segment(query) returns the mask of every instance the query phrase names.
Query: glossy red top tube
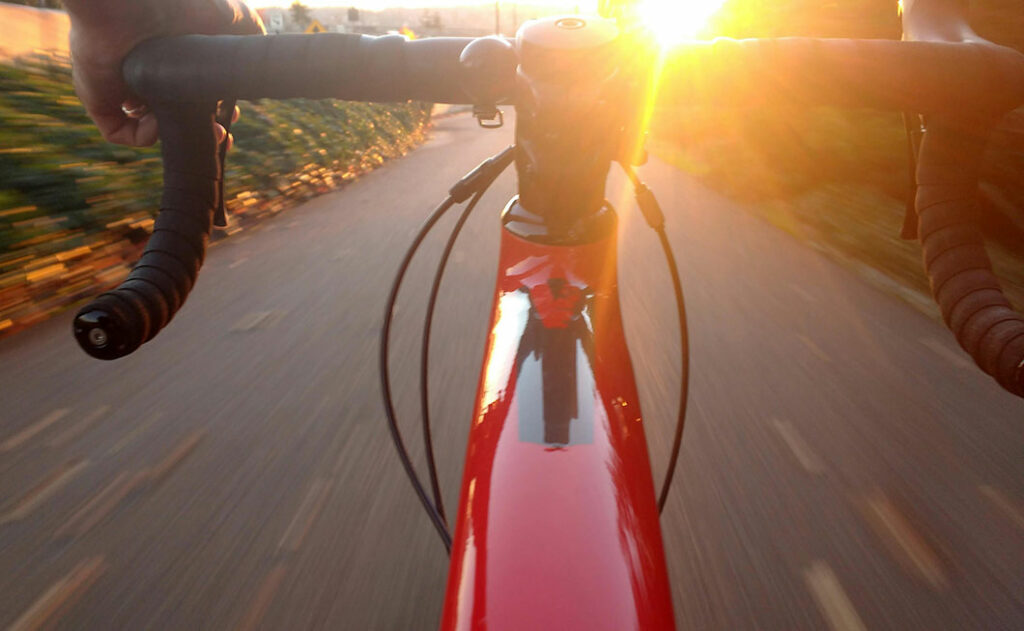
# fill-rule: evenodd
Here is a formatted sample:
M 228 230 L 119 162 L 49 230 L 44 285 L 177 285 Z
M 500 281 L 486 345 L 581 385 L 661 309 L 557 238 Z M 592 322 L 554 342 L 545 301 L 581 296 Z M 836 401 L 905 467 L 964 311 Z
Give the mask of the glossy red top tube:
M 469 441 L 441 629 L 448 630 L 585 630 L 674 629 L 674 622 L 652 479 L 634 379 L 622 328 L 616 282 L 615 233 L 598 242 L 577 246 L 553 246 L 531 243 L 503 230 L 492 323 Z

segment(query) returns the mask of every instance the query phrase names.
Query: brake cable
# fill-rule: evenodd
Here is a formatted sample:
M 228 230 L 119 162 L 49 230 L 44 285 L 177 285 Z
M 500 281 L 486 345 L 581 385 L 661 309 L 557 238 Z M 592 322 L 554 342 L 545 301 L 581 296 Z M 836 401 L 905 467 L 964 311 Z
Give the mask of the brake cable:
M 393 443 L 407 475 L 419 499 L 441 539 L 446 551 L 450 553 L 451 537 L 444 511 L 439 487 L 431 437 L 426 395 L 421 392 L 421 398 L 424 441 L 433 494 L 433 501 L 428 496 L 423 484 L 413 466 L 397 423 L 390 382 L 389 365 L 390 334 L 397 297 L 409 265 L 422 242 L 443 215 L 455 205 L 472 198 L 453 229 L 438 267 L 431 293 L 425 328 L 428 337 L 425 341 L 422 361 L 425 366 L 432 313 L 444 268 L 458 233 L 488 188 L 513 160 L 514 148 L 510 146 L 497 155 L 484 161 L 456 183 L 449 191 L 449 195 L 426 219 L 404 255 L 389 292 L 380 338 L 379 369 L 387 423 Z M 420 385 L 427 384 L 427 374 L 423 372 Z
M 658 499 L 659 515 L 663 512 L 674 475 L 680 452 L 687 410 L 689 379 L 689 338 L 685 302 L 680 276 L 672 248 L 665 231 L 665 220 L 664 215 L 653 193 L 639 178 L 632 167 L 623 162 L 618 162 L 633 185 L 637 204 L 646 222 L 657 234 L 671 277 L 675 296 L 680 333 L 681 373 L 679 408 L 672 449 L 668 467 Z

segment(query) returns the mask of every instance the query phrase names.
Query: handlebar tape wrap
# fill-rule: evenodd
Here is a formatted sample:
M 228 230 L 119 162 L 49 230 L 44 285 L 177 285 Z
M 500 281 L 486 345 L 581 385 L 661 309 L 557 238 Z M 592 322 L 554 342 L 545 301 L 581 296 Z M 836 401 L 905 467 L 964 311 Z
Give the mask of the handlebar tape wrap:
M 472 38 L 433 38 L 411 41 L 400 35 L 375 37 L 332 33 L 313 36 L 288 34 L 258 37 L 232 36 L 183 36 L 148 41 L 138 46 L 124 62 L 124 76 L 133 90 L 150 102 L 204 102 L 221 99 L 296 98 L 331 98 L 380 102 L 414 100 L 438 103 L 471 103 L 461 86 L 459 78 L 459 54 Z
M 934 298 L 940 307 L 944 320 L 962 347 L 986 373 L 995 378 L 1002 387 L 1019 396 L 1024 396 L 1024 317 L 1013 309 L 1000 287 L 983 244 L 983 236 L 977 225 L 977 173 L 985 146 L 985 135 L 961 126 L 930 120 L 922 142 L 917 173 L 918 185 L 916 201 L 925 269 L 929 277 Z
M 662 69 L 659 91 L 660 102 L 675 105 L 718 105 L 734 107 L 758 107 L 782 100 L 799 104 L 862 107 L 955 117 L 968 113 L 980 117 L 1004 113 L 1024 102 L 1024 56 L 1013 49 L 989 43 L 793 38 L 737 40 L 719 39 L 711 42 L 685 44 L 671 50 Z
M 80 344 L 89 354 L 101 359 L 116 359 L 132 352 L 162 329 L 183 304 L 196 279 L 204 258 L 218 200 L 218 183 L 221 177 L 213 128 L 214 104 L 188 104 L 155 110 L 159 120 L 162 153 L 165 167 L 163 196 L 153 232 L 140 259 L 127 278 L 119 287 L 101 295 L 78 312 L 74 322 L 74 333 Z
M 367 101 L 420 100 L 438 102 L 465 102 L 467 98 L 459 82 L 458 57 L 470 38 L 445 38 L 411 41 L 399 36 L 373 38 L 349 34 L 326 34 L 313 37 L 288 35 L 268 37 L 213 36 L 188 36 L 144 42 L 124 61 L 125 79 L 137 93 L 154 106 L 160 125 L 160 137 L 165 168 L 163 197 L 153 233 L 137 265 L 119 287 L 98 297 L 79 311 L 73 325 L 76 338 L 87 353 L 103 360 L 125 356 L 156 335 L 183 305 L 203 262 L 220 193 L 221 176 L 213 124 L 216 101 L 240 98 L 338 98 Z

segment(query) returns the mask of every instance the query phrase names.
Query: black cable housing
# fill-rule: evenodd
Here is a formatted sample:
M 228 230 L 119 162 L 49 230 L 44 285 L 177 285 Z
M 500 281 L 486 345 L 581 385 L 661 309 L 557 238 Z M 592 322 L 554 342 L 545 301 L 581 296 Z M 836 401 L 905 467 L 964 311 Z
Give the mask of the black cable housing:
M 450 196 L 439 205 L 426 220 L 404 256 L 390 290 L 385 310 L 380 340 L 379 364 L 382 393 L 389 431 L 394 445 L 404 469 L 419 499 L 448 553 L 451 547 L 451 535 L 443 517 L 428 496 L 413 466 L 398 426 L 391 391 L 389 371 L 389 354 L 391 325 L 394 315 L 394 308 L 402 282 L 414 255 L 425 237 L 436 223 L 455 203 L 454 197 Z
M 685 424 L 688 400 L 689 377 L 690 371 L 689 360 L 689 337 L 685 301 L 680 276 L 672 248 L 664 228 L 665 224 L 664 216 L 658 203 L 650 189 L 641 181 L 633 169 L 625 163 L 619 163 L 634 187 L 637 203 L 646 222 L 657 234 L 670 274 L 674 290 L 680 333 L 681 374 L 678 415 L 669 463 L 658 499 L 659 514 L 663 512 L 671 486 L 678 461 Z
M 449 256 L 464 225 L 475 208 L 478 197 L 474 197 L 456 221 L 437 266 L 430 293 L 423 328 L 421 350 L 420 373 L 420 395 L 422 430 L 428 469 L 434 501 L 441 518 L 447 523 L 437 472 L 432 439 L 429 402 L 429 354 L 433 317 L 440 286 Z
M 481 163 L 450 189 L 448 198 L 437 207 L 425 221 L 404 255 L 389 292 L 381 331 L 379 364 L 382 393 L 389 431 L 394 445 L 410 482 L 449 554 L 451 547 L 451 535 L 443 508 L 434 456 L 426 395 L 421 392 L 424 443 L 432 489 L 433 501 L 429 497 L 411 461 L 398 426 L 391 389 L 389 366 L 390 336 L 396 300 L 406 273 L 419 246 L 441 217 L 455 204 L 472 197 L 449 238 L 435 277 L 426 318 L 422 362 L 428 363 L 429 330 L 437 294 L 447 259 L 461 228 L 488 188 L 512 161 L 514 147 L 508 147 L 501 153 Z M 421 378 L 421 387 L 425 388 L 428 377 L 425 368 Z

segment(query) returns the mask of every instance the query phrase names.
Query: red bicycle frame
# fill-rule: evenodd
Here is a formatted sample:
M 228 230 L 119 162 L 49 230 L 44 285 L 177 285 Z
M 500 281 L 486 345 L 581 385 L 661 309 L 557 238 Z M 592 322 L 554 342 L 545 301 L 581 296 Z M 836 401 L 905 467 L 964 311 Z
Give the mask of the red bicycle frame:
M 674 629 L 674 620 L 653 483 L 632 367 L 623 333 L 617 286 L 615 229 L 590 244 L 547 245 L 524 240 L 504 228 L 490 329 L 469 438 L 441 629 L 447 630 L 545 629 L 578 630 Z

